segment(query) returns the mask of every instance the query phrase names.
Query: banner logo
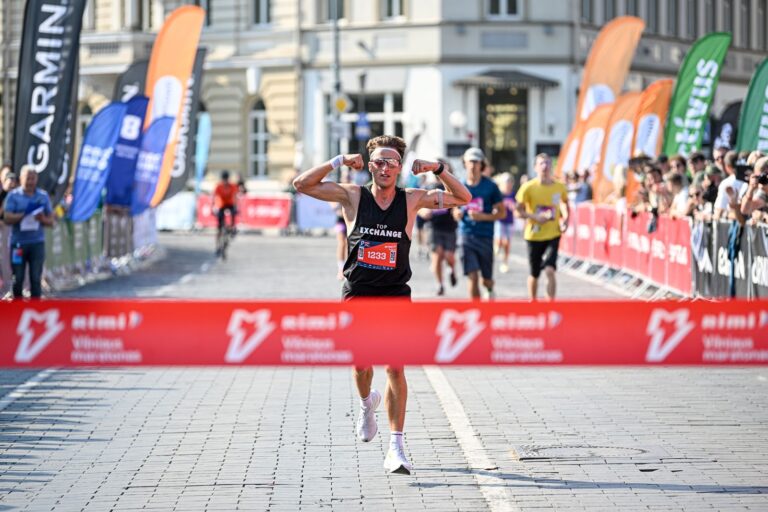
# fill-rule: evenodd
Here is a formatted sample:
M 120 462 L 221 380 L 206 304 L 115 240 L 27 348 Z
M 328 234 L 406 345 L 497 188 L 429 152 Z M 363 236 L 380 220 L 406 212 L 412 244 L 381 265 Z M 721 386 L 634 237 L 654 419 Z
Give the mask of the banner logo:
M 689 320 L 689 309 L 681 309 L 671 312 L 661 309 L 654 309 L 651 314 L 646 333 L 652 338 L 646 356 L 646 362 L 653 363 L 659 363 L 664 361 L 668 356 L 694 328 L 695 324 Z M 666 324 L 674 323 L 672 332 L 668 333 Z
M 241 363 L 275 330 L 276 324 L 271 321 L 271 314 L 270 310 L 264 309 L 251 312 L 240 309 L 233 310 L 227 329 L 227 334 L 231 336 L 230 342 L 225 357 L 225 361 L 229 363 Z M 254 329 L 250 336 L 246 335 L 251 329 L 245 327 L 250 326 Z
M 449 363 L 454 361 L 477 337 L 484 329 L 486 325 L 480 321 L 481 312 L 477 309 L 472 309 L 462 313 L 447 308 L 442 313 L 437 325 L 436 333 L 440 338 L 439 345 L 435 357 L 436 362 L 443 363 Z
M 15 355 L 15 361 L 21 363 L 28 363 L 33 361 L 55 338 L 64 329 L 64 325 L 59 319 L 59 309 L 53 309 L 39 313 L 36 310 L 26 309 L 22 312 L 17 329 L 17 333 L 20 337 L 20 342 Z M 35 340 L 36 324 L 44 324 L 45 330 Z

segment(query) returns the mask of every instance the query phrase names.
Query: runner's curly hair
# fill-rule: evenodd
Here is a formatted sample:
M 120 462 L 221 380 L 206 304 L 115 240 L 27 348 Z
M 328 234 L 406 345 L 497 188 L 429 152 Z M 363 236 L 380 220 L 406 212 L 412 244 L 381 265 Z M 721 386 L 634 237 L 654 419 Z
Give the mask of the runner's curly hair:
M 406 147 L 406 143 L 401 137 L 387 135 L 383 135 L 370 139 L 365 147 L 370 155 L 376 148 L 383 147 L 394 149 L 398 152 L 401 158 L 403 158 Z

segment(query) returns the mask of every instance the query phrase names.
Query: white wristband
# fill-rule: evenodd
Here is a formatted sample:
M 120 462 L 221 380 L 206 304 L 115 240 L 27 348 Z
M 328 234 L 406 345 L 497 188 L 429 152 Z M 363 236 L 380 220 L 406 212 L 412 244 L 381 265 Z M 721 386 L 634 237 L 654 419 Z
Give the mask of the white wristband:
M 343 165 L 344 159 L 343 155 L 339 154 L 330 160 L 330 163 L 333 169 L 336 169 Z

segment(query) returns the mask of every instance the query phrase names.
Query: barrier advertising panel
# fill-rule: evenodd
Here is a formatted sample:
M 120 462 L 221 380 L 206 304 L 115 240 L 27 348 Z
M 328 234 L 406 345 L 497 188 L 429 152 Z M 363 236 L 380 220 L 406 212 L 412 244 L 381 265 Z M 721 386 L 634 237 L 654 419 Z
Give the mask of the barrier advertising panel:
M 222 302 L 157 300 L 13 302 L 5 306 L 0 321 L 0 332 L 8 333 L 0 349 L 0 367 L 147 365 L 353 365 L 385 364 L 400 365 L 446 364 L 469 365 L 657 365 L 768 364 L 768 301 L 732 301 L 724 302 L 687 301 L 641 302 L 607 301 L 540 303 L 501 301 L 480 304 L 469 302 L 415 302 L 382 299 L 351 302 Z M 396 331 L 392 331 L 392 318 L 405 319 Z

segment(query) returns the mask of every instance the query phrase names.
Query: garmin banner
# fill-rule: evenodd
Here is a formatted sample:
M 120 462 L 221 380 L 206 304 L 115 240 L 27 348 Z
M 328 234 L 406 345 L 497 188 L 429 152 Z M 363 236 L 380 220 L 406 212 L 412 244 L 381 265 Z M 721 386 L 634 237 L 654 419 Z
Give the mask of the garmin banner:
M 749 298 L 756 299 L 768 297 L 768 226 L 764 225 L 752 226 L 747 228 L 750 245 L 750 261 L 748 281 L 749 281 Z
M 118 78 L 113 95 L 114 101 L 126 102 L 138 95 L 143 95 L 145 88 L 148 65 L 148 60 L 141 60 L 135 62 L 128 67 Z
M 168 139 L 175 121 L 174 117 L 166 116 L 155 119 L 149 127 L 142 138 L 141 148 L 137 158 L 131 207 L 131 214 L 135 216 L 144 212 L 150 205 L 157 184 Z
M 148 101 L 146 97 L 140 94 L 135 96 L 126 103 L 126 111 L 115 147 L 111 169 L 106 184 L 106 204 L 128 207 L 131 206 L 136 164 L 142 140 L 142 129 Z
M 86 131 L 77 166 L 73 188 L 73 196 L 68 215 L 73 222 L 82 222 L 87 220 L 92 216 L 98 205 L 109 174 L 114 150 L 120 131 L 127 107 L 125 103 L 118 102 L 110 104 L 96 113 Z
M 712 292 L 710 296 L 723 298 L 728 297 L 739 297 L 746 298 L 748 294 L 747 271 L 750 265 L 749 250 L 749 243 L 745 230 L 737 229 L 732 222 L 714 222 L 716 233 L 715 239 L 716 251 L 716 258 Z M 733 282 L 730 280 L 733 273 Z
M 72 100 L 77 84 L 77 63 L 81 25 L 86 0 L 27 0 L 25 11 L 19 63 L 12 160 L 14 168 L 18 169 L 25 164 L 31 165 L 37 171 L 39 178 L 38 186 L 51 194 L 54 205 L 68 183 L 71 166 L 71 156 L 68 152 L 68 142 L 71 138 L 70 128 L 73 119 Z
M 695 221 L 692 227 L 691 236 L 691 246 L 692 264 L 691 271 L 693 275 L 694 289 L 694 296 L 707 297 L 713 296 L 714 284 L 714 266 L 713 262 L 715 261 L 714 240 L 712 224 L 708 222 Z
M 195 146 L 195 136 L 197 128 L 197 117 L 198 113 L 204 60 L 206 53 L 206 49 L 198 49 L 195 58 L 193 69 L 187 84 L 186 93 L 184 99 L 178 134 L 178 141 L 176 146 L 174 163 L 171 172 L 171 180 L 165 198 L 166 200 L 185 188 L 194 168 Z

